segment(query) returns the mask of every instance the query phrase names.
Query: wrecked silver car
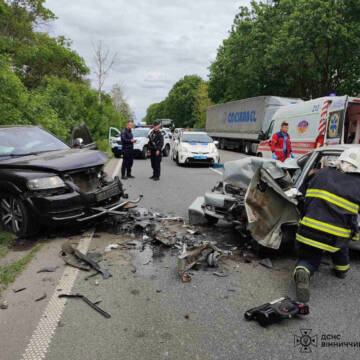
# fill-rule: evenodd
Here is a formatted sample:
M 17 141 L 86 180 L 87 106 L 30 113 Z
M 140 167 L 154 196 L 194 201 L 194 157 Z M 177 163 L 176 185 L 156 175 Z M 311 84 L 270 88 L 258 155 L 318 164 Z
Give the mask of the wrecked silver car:
M 301 186 L 308 181 L 311 175 L 319 169 L 331 165 L 347 147 L 355 145 L 341 145 L 316 149 L 296 160 L 289 159 L 283 163 L 273 160 L 254 157 L 249 157 L 225 163 L 223 181 L 219 182 L 211 191 L 196 199 L 189 208 L 189 219 L 191 224 L 215 223 L 220 220 L 233 224 L 243 237 L 251 238 L 261 245 L 273 249 L 279 249 L 281 245 L 286 246 L 294 243 L 295 234 L 300 217 L 300 210 L 303 204 L 303 196 L 300 191 Z M 350 248 L 360 247 L 357 241 L 351 241 Z

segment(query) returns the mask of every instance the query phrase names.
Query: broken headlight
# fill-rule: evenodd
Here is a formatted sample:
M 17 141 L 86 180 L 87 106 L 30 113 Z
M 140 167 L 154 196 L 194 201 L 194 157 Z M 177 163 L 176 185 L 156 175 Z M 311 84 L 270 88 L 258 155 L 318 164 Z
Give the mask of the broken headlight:
M 51 176 L 53 177 L 48 177 L 29 180 L 27 183 L 28 188 L 31 190 L 44 190 L 62 188 L 66 186 L 63 180 L 58 176 Z

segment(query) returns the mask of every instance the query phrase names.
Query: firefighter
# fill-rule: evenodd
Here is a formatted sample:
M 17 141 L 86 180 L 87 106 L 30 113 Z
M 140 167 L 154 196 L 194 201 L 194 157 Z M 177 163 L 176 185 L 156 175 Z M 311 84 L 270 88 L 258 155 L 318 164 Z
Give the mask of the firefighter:
M 351 239 L 359 240 L 358 217 L 360 202 L 360 148 L 351 148 L 344 151 L 336 162 L 334 167 L 326 167 L 316 172 L 306 186 L 304 216 L 301 221 L 296 237 L 298 245 L 298 260 L 295 267 L 294 276 L 298 301 L 307 302 L 310 297 L 310 277 L 318 270 L 323 252 L 331 253 L 334 273 L 338 278 L 345 278 L 350 267 L 349 262 L 349 251 L 348 244 Z
M 133 121 L 129 120 L 126 124 L 126 128 L 121 132 L 121 139 L 123 150 L 123 160 L 121 169 L 121 173 L 122 177 L 121 178 L 125 180 L 129 178 L 136 178 L 131 174 L 133 162 L 133 145 L 136 141 L 137 140 L 133 138 L 132 129 L 133 125 Z
M 156 120 L 153 125 L 153 129 L 150 133 L 148 137 L 149 137 L 149 149 L 151 161 L 151 166 L 153 170 L 153 174 L 150 178 L 157 182 L 160 178 L 160 167 L 162 156 L 162 150 L 164 143 L 163 135 L 160 130 L 160 123 Z
M 289 126 L 287 122 L 283 121 L 285 122 L 282 122 L 280 131 L 276 133 L 272 136 L 271 142 L 271 146 L 272 156 L 274 160 L 278 160 L 284 162 L 288 157 L 294 158 L 292 151 L 290 136 L 289 137 L 288 130 Z

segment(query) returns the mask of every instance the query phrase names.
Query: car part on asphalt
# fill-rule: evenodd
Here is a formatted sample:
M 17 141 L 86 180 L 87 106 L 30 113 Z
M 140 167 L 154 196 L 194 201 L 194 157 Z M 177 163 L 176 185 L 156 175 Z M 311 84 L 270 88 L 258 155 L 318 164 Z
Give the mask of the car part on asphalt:
M 270 259 L 269 258 L 265 258 L 263 259 L 258 263 L 261 265 L 267 268 L 272 269 L 273 267 L 273 265 Z
M 81 294 L 77 293 L 78 294 L 59 294 L 58 297 L 61 298 L 79 298 L 81 299 L 91 307 L 102 315 L 106 318 L 111 318 L 111 315 L 96 305 L 97 302 L 98 304 L 98 300 L 96 303 L 91 302 L 87 297 Z
M 74 257 L 71 256 L 75 254 L 75 257 L 84 262 L 99 273 L 101 273 L 104 279 L 108 279 L 112 276 L 108 270 L 100 267 L 99 264 L 88 256 L 84 254 L 75 248 L 69 243 L 71 242 L 67 242 L 62 245 L 62 253 L 64 261 L 68 264 L 72 266 L 80 268 L 83 270 L 89 271 L 90 269 L 88 267 L 84 267 L 80 264 L 76 264 L 74 261 Z M 70 263 L 69 261 L 70 258 Z
M 20 292 L 26 289 L 26 287 L 22 287 L 18 288 L 15 288 L 14 287 L 13 292 L 16 293 Z
M 279 322 L 285 319 L 289 319 L 294 317 L 298 315 L 309 315 L 309 306 L 302 303 L 292 300 L 288 297 L 283 297 L 272 302 L 264 304 L 254 308 L 247 310 L 244 315 L 247 321 L 253 320 L 257 321 L 260 325 L 265 327 L 271 324 Z
M 41 269 L 38 271 L 37 272 L 37 273 L 50 272 L 54 272 L 61 266 L 55 266 L 53 267 L 45 267 Z
M 36 302 L 40 301 L 46 298 L 47 296 L 47 295 L 45 292 L 43 295 L 35 299 L 35 303 Z

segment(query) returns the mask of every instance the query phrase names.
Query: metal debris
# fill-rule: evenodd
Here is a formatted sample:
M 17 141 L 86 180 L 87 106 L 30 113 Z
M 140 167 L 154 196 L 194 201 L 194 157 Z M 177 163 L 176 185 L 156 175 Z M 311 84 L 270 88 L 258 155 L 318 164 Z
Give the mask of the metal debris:
M 209 243 L 207 242 L 202 244 L 188 249 L 185 244 L 182 252 L 178 257 L 177 267 L 177 271 L 181 278 L 183 279 L 184 274 L 193 267 L 196 263 L 201 262 L 206 260 L 210 254 L 215 252 L 219 254 L 212 258 L 213 259 L 217 258 L 218 260 L 222 256 L 226 255 L 227 256 L 231 254 L 229 251 L 224 251 Z
M 79 298 L 81 299 L 91 307 L 102 315 L 106 318 L 111 318 L 111 315 L 96 305 L 96 303 L 91 302 L 87 297 L 83 295 L 78 293 L 79 294 L 59 294 L 58 297 L 61 298 Z

